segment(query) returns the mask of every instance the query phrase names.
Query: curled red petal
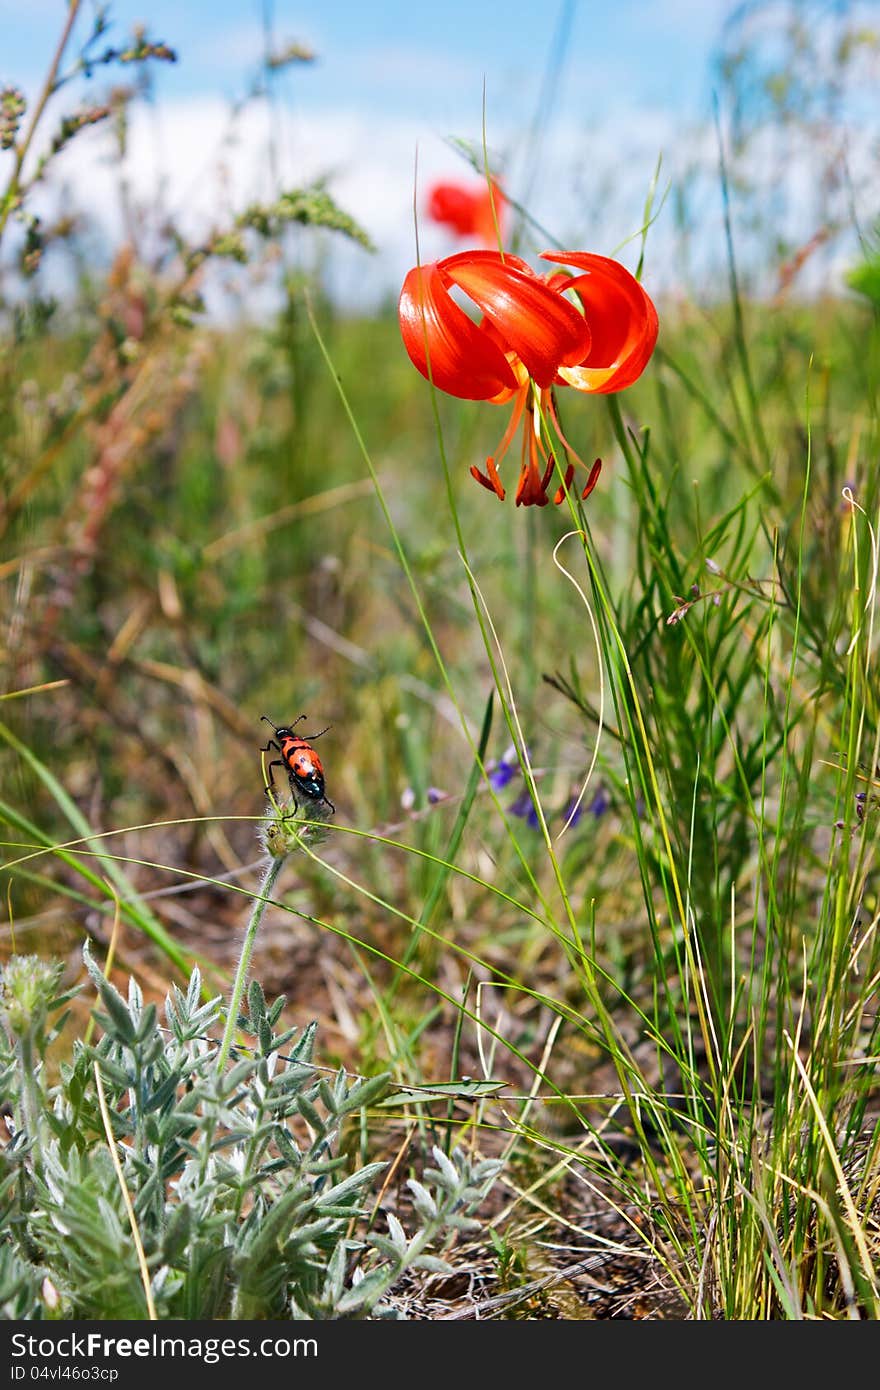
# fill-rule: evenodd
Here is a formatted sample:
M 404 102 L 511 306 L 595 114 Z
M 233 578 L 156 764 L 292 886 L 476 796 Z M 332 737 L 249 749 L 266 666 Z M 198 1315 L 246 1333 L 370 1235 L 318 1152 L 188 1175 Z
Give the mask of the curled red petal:
M 398 307 L 399 322 L 404 345 L 413 364 L 441 390 L 462 399 L 487 400 L 509 394 L 517 385 L 516 378 L 501 348 L 453 301 L 436 262 L 410 270 L 404 281 Z
M 653 352 L 659 329 L 657 312 L 649 296 L 627 269 L 612 259 L 585 252 L 546 252 L 543 259 L 571 266 L 586 273 L 563 280 L 558 274 L 549 277 L 556 292 L 575 292 L 581 300 L 592 334 L 589 350 L 577 364 L 564 363 L 558 372 L 562 380 L 579 390 L 605 394 L 619 391 L 633 384 L 642 373 Z
M 491 251 L 468 251 L 442 259 L 436 264 L 443 277 L 460 288 L 479 307 L 507 345 L 523 363 L 530 376 L 542 388 L 551 384 L 561 366 L 572 366 L 582 362 L 590 347 L 590 331 L 583 315 L 570 303 L 552 289 L 518 258 Z

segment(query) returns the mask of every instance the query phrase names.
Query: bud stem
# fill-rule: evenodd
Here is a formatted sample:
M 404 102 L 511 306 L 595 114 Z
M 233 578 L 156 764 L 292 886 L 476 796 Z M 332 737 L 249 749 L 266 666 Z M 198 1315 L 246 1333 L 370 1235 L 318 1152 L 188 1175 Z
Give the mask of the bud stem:
M 228 1008 L 225 1029 L 217 1060 L 217 1073 L 222 1074 L 228 1059 L 238 1021 L 239 1012 L 246 985 L 250 962 L 257 934 L 263 915 L 284 861 L 284 856 L 271 857 L 266 867 L 260 888 L 255 900 L 250 920 L 246 929 Z

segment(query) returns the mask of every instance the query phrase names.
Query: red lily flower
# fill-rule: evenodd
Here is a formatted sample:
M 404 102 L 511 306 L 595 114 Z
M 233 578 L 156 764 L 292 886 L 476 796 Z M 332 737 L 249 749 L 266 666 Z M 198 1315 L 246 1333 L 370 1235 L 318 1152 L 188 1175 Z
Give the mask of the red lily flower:
M 541 278 L 521 258 L 487 250 L 472 250 L 412 269 L 406 276 L 399 301 L 399 320 L 405 348 L 417 369 L 438 388 L 458 398 L 503 403 L 514 399 L 513 414 L 495 455 L 486 460 L 486 473 L 473 466 L 471 475 L 502 499 L 506 495 L 497 470 L 521 422 L 525 421 L 516 505 L 547 505 L 547 489 L 556 467 L 554 451 L 546 441 L 550 429 L 568 458 L 564 484 L 555 492 L 554 501 L 560 503 L 575 474 L 571 457 L 582 464 L 564 436 L 556 408 L 554 387 L 566 385 L 585 393 L 606 394 L 625 389 L 638 379 L 650 359 L 658 334 L 658 319 L 653 303 L 637 281 L 622 265 L 608 258 L 583 252 L 545 253 L 541 258 L 575 268 L 581 274 L 554 271 Z M 484 316 L 478 323 L 452 298 L 453 287 L 464 293 Z M 601 464 L 595 461 L 581 496 L 587 497 L 595 485 Z M 573 292 L 578 304 L 564 297 Z
M 429 189 L 427 201 L 428 216 L 435 222 L 449 226 L 456 235 L 463 237 L 476 237 L 485 247 L 497 247 L 499 240 L 504 241 L 507 201 L 497 183 L 492 180 L 471 187 L 453 182 L 438 182 Z

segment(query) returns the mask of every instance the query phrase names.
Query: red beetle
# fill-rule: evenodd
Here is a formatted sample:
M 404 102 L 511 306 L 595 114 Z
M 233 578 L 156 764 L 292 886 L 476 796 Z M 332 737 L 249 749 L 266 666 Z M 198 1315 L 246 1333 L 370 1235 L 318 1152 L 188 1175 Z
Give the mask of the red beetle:
M 308 716 L 302 714 L 289 726 L 275 726 L 273 721 L 264 715 L 261 719 L 269 723 L 275 731 L 276 739 L 270 740 L 261 751 L 277 750 L 281 756 L 268 764 L 270 782 L 274 785 L 273 768 L 282 767 L 287 770 L 295 807 L 299 807 L 296 797 L 298 791 L 307 799 L 316 802 L 324 801 L 335 815 L 335 805 L 325 796 L 325 780 L 323 766 L 309 740 L 317 738 L 328 731 L 329 726 L 317 733 L 309 735 L 296 735 L 292 730 Z

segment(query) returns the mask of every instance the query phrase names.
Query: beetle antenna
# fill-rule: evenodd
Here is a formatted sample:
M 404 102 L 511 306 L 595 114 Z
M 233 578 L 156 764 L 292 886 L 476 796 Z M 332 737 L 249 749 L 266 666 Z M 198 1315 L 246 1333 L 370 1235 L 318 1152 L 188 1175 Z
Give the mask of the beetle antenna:
M 271 724 L 270 725 L 274 729 L 277 734 L 278 731 L 278 726 L 275 726 L 273 721 L 267 716 L 263 715 L 260 719 Z

